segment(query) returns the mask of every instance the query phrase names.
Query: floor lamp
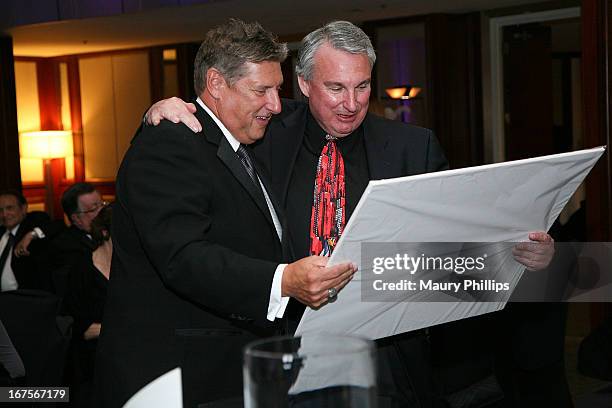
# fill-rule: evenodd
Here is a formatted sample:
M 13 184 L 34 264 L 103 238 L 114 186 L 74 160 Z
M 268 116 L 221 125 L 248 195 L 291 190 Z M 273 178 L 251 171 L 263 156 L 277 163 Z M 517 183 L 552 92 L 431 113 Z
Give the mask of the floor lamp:
M 389 99 L 398 100 L 399 106 L 395 108 L 389 108 L 385 109 L 385 116 L 391 119 L 395 119 L 399 116 L 401 116 L 401 121 L 408 122 L 410 114 L 412 110 L 406 101 L 416 98 L 421 91 L 421 88 L 408 84 L 403 85 L 398 85 L 384 89 Z
M 53 218 L 55 209 L 54 200 L 55 191 L 52 168 L 55 161 L 60 161 L 63 166 L 64 159 L 72 154 L 72 132 L 69 130 L 48 131 L 42 131 L 24 132 L 20 133 L 20 155 L 24 158 L 32 158 L 43 159 L 45 172 L 44 177 L 46 193 L 45 209 L 49 215 Z M 54 180 L 58 183 L 62 180 Z

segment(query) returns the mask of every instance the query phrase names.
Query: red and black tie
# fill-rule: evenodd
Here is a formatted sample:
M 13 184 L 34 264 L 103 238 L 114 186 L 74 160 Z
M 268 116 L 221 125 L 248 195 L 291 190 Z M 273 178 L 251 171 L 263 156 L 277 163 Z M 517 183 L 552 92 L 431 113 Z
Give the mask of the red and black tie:
M 343 231 L 345 224 L 345 175 L 343 158 L 337 146 L 335 136 L 326 135 L 327 142 L 321 152 L 318 162 L 314 188 L 313 206 L 311 216 L 310 241 L 310 255 L 330 256 Z

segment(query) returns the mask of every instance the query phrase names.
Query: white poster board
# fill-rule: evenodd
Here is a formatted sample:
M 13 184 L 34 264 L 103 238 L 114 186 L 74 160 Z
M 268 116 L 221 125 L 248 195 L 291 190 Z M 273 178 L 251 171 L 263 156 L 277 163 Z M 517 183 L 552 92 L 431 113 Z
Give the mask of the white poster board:
M 361 243 L 516 242 L 528 240 L 528 232 L 549 229 L 569 199 L 604 152 L 605 146 L 592 149 L 515 161 L 370 182 L 355 210 L 330 260 L 330 265 L 349 260 L 358 264 L 359 268 L 353 279 L 338 295 L 337 300 L 316 310 L 307 308 L 295 334 L 325 332 L 358 335 L 372 340 L 499 310 L 504 307 L 506 301 L 492 302 L 448 301 L 429 302 L 421 293 L 416 295 L 408 294 L 400 301 L 363 302 L 361 286 L 372 276 L 372 264 L 362 265 Z M 525 268 L 512 259 L 503 259 L 503 274 L 511 277 L 515 286 Z

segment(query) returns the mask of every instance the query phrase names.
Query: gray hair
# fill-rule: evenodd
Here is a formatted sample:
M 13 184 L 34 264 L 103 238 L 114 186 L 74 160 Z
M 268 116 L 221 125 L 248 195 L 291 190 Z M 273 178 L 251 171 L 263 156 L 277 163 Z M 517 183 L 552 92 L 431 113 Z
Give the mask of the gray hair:
M 197 95 L 201 95 L 206 86 L 206 73 L 211 68 L 218 69 L 230 86 L 245 74 L 245 62 L 258 63 L 267 61 L 282 62 L 286 59 L 288 51 L 286 43 L 279 43 L 276 36 L 266 30 L 257 22 L 249 23 L 236 19 L 230 19 L 228 22 L 208 31 L 196 55 L 194 65 L 194 87 Z
M 314 66 L 314 55 L 320 46 L 326 43 L 337 49 L 353 54 L 366 54 L 372 68 L 376 60 L 376 55 L 370 39 L 360 28 L 348 21 L 334 21 L 310 33 L 302 40 L 297 59 L 296 68 L 297 75 L 301 76 L 308 81 L 312 78 Z

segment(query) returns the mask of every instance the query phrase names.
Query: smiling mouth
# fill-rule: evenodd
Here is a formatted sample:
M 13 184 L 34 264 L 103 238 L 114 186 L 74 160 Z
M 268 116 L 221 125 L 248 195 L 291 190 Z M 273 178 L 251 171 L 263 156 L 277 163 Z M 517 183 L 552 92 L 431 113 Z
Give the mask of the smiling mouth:
M 340 119 L 347 120 L 351 120 L 357 115 L 353 114 L 342 114 L 338 113 L 337 115 Z
M 270 119 L 272 116 L 272 114 L 270 113 L 267 115 L 257 115 L 256 118 L 260 120 L 266 120 L 266 121 Z

